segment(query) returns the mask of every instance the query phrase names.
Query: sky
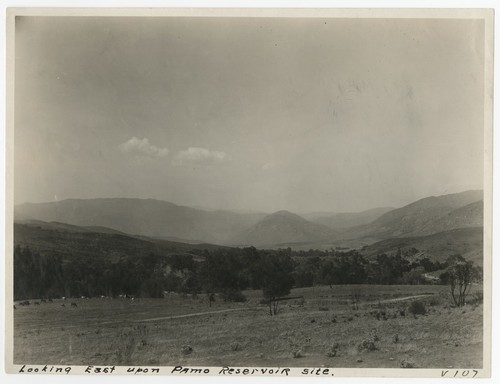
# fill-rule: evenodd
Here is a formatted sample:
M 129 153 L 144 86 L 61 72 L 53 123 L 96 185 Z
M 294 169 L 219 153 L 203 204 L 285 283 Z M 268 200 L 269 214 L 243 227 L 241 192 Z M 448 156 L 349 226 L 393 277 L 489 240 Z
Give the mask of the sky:
M 481 20 L 443 19 L 256 18 L 130 17 L 25 17 L 16 18 L 14 165 L 14 203 L 55 201 L 72 198 L 129 197 L 160 199 L 187 206 L 271 212 L 284 209 L 295 212 L 336 212 L 357 211 L 384 206 L 399 207 L 424 197 L 483 188 L 483 160 L 484 26 Z

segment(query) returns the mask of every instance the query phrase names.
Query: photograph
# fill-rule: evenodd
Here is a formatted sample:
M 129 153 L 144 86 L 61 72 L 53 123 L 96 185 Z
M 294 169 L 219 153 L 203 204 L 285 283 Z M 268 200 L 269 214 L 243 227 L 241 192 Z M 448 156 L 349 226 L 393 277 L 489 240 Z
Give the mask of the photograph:
M 7 10 L 7 159 L 5 333 L 6 371 L 19 374 L 123 374 L 256 376 L 489 377 L 491 370 L 491 314 L 493 119 L 493 9 L 183 9 L 11 8 Z

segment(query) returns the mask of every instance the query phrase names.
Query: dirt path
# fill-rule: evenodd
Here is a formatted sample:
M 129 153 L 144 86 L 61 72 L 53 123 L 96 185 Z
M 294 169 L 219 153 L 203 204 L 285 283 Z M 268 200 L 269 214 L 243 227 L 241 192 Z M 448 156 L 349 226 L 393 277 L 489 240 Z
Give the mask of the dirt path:
M 244 308 L 239 308 L 229 309 L 214 311 L 202 312 L 192 313 L 181 315 L 170 316 L 153 318 L 137 320 L 132 321 L 134 322 L 145 322 L 162 320 L 166 320 L 184 318 L 214 314 L 229 312 L 240 311 L 254 309 L 260 308 L 258 307 L 246 307 Z
M 420 294 L 422 295 L 418 295 L 403 297 L 401 298 L 389 299 L 381 301 L 379 302 L 382 303 L 390 303 L 395 302 L 404 301 L 416 298 L 420 298 L 425 297 L 434 296 L 434 294 Z

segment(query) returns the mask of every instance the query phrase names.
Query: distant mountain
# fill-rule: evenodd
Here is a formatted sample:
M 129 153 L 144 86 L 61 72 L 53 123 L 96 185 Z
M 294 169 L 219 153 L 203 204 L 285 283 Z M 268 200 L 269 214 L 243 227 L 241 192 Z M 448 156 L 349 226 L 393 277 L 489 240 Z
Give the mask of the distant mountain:
M 322 213 L 302 215 L 307 219 L 315 223 L 327 226 L 332 229 L 337 230 L 370 223 L 382 215 L 394 209 L 391 207 L 381 207 L 359 212 L 333 213 L 330 214 Z
M 362 248 L 361 253 L 368 258 L 382 253 L 391 254 L 396 253 L 400 248 L 403 252 L 413 248 L 419 251 L 417 255 L 420 258 L 427 257 L 433 261 L 444 261 L 450 256 L 456 254 L 460 254 L 467 259 L 474 261 L 477 265 L 482 265 L 483 261 L 483 227 L 477 227 L 475 228 L 462 228 L 445 231 L 425 236 L 409 237 L 393 238 L 380 241 Z
M 481 226 L 483 191 L 468 191 L 460 193 L 424 198 L 401 208 L 390 211 L 368 224 L 351 228 L 341 234 L 342 238 L 355 238 L 368 237 L 381 239 L 397 237 L 420 236 L 458 228 Z
M 103 258 L 114 262 L 125 256 L 141 257 L 153 253 L 157 255 L 166 256 L 171 254 L 186 253 L 197 250 L 220 248 L 220 246 L 205 244 L 195 245 L 137 236 L 126 235 L 107 228 L 95 228 L 81 227 L 59 223 L 49 223 L 41 221 L 14 222 L 14 244 L 29 247 L 42 254 L 61 256 L 63 261 L 75 258 Z
M 250 228 L 244 231 L 230 242 L 235 245 L 239 245 L 243 246 L 252 245 L 256 247 L 263 247 L 277 245 L 287 245 L 297 243 L 320 242 L 333 237 L 336 232 L 325 226 L 311 222 L 297 215 L 287 211 L 279 211 L 267 216 Z
M 214 211 L 209 211 L 176 205 L 168 202 L 150 199 L 104 198 L 102 199 L 71 199 L 58 202 L 33 204 L 29 203 L 15 206 L 14 213 L 16 220 L 39 220 L 47 222 L 58 222 L 81 226 L 97 226 L 109 228 L 129 234 L 172 239 L 184 239 L 188 242 L 202 242 L 218 244 L 224 244 L 239 233 L 249 228 L 263 218 L 266 214 L 254 213 L 238 213 L 220 210 Z
M 78 231 L 91 230 L 95 232 L 133 235 L 191 244 L 205 243 L 224 245 L 252 245 L 258 247 L 292 246 L 302 249 L 316 248 L 327 249 L 331 247 L 363 245 L 390 238 L 423 236 L 459 228 L 481 227 L 483 219 L 483 191 L 468 191 L 460 193 L 425 198 L 398 209 L 379 208 L 357 213 L 346 213 L 309 215 L 305 218 L 286 211 L 280 211 L 270 215 L 256 212 L 236 212 L 220 210 L 206 210 L 176 205 L 170 202 L 148 199 L 111 198 L 103 199 L 71 199 L 58 202 L 16 205 L 14 209 L 15 221 L 38 220 L 54 225 L 74 225 L 79 227 Z

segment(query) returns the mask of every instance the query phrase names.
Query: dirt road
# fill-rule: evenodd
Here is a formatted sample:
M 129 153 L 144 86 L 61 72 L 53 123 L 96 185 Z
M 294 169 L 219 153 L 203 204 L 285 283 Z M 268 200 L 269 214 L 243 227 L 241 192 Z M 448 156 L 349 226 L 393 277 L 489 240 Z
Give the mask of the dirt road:
M 417 298 L 420 298 L 432 296 L 435 294 L 421 294 L 423 295 L 418 295 L 403 297 L 401 298 L 389 299 L 381 301 L 379 302 L 382 303 L 390 303 L 395 302 L 404 301 Z
M 137 320 L 132 321 L 134 322 L 145 322 L 162 320 L 166 320 L 184 318 L 214 314 L 229 312 L 248 310 L 260 308 L 258 307 L 247 307 L 245 308 L 239 308 L 229 309 L 214 311 L 200 312 L 181 315 L 170 316 L 153 318 Z

